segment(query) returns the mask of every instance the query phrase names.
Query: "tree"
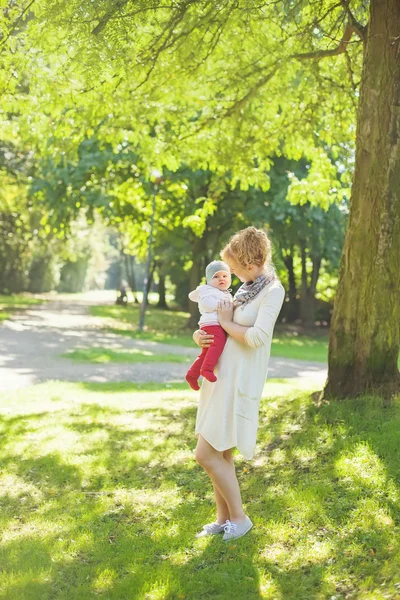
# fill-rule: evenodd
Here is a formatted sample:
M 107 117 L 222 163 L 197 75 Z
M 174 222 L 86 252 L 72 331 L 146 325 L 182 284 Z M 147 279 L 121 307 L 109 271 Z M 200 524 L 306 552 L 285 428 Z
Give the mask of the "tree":
M 364 35 L 365 50 L 356 133 L 357 145 L 350 215 L 342 259 L 339 285 L 331 329 L 329 348 L 329 369 L 326 394 L 345 396 L 376 389 L 388 394 L 398 390 L 399 374 L 397 365 L 400 340 L 400 150 L 400 4 L 397 0 L 372 0 L 370 21 Z
M 349 220 L 331 334 L 327 395 L 344 396 L 374 389 L 397 390 L 398 378 L 397 359 L 400 341 L 399 288 L 400 201 L 396 188 L 399 182 L 399 82 L 400 6 L 398 0 L 321 0 L 317 2 L 246 2 L 186 0 L 169 5 L 159 2 L 125 0 L 99 3 L 77 0 L 66 3 L 42 0 L 31 6 L 35 14 L 20 27 L 23 15 L 17 8 L 3 17 L 7 31 L 2 46 L 21 38 L 24 51 L 9 53 L 5 58 L 15 71 L 31 73 L 30 93 L 35 102 L 36 112 L 28 102 L 20 106 L 19 123 L 24 132 L 32 131 L 33 120 L 37 137 L 48 128 L 49 115 L 54 121 L 54 138 L 59 144 L 69 133 L 71 144 L 81 121 L 105 121 L 104 133 L 140 145 L 140 154 L 150 167 L 177 169 L 182 161 L 192 168 L 230 173 L 231 187 L 255 185 L 268 189 L 268 173 L 272 157 L 281 154 L 296 161 L 303 156 L 314 165 L 308 177 L 314 204 L 328 204 L 338 196 L 330 158 L 340 156 L 347 169 L 352 169 L 356 142 L 354 177 Z M 23 87 L 13 80 L 4 106 L 12 106 Z M 46 60 L 47 73 L 38 83 L 37 72 Z M 55 73 L 58 78 L 57 92 L 52 91 Z M 357 132 L 354 126 L 357 111 Z
M 343 244 L 348 211 L 348 200 L 344 197 L 340 204 L 334 202 L 326 209 L 312 203 L 312 192 L 309 188 L 309 174 L 310 165 L 303 161 L 290 161 L 282 157 L 276 157 L 269 173 L 271 186 L 265 196 L 265 219 L 272 232 L 273 239 L 281 260 L 287 271 L 287 285 L 289 302 L 284 306 L 285 316 L 289 322 L 299 319 L 306 325 L 313 325 L 315 321 L 316 299 L 317 284 L 321 270 L 336 275 Z M 288 200 L 296 194 L 295 203 Z M 344 194 L 348 193 L 348 189 L 343 189 Z M 295 268 L 300 263 L 300 269 Z

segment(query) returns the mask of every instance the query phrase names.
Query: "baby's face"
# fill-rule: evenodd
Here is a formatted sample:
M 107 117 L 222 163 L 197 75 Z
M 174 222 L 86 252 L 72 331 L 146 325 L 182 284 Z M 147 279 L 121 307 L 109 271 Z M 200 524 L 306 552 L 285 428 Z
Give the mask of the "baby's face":
M 225 271 L 220 271 L 216 273 L 215 273 L 210 283 L 211 286 L 221 290 L 226 290 L 230 287 L 231 281 L 231 275 Z

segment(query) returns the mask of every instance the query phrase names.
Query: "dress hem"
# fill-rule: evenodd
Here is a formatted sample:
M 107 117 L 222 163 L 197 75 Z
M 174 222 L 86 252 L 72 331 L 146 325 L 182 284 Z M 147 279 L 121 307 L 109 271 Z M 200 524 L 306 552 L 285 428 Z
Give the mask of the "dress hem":
M 202 433 L 198 431 L 195 431 L 195 435 L 197 438 L 200 434 L 201 435 L 205 441 L 211 445 L 216 451 L 221 452 L 235 448 L 239 451 L 242 456 L 247 460 L 251 460 L 254 456 L 254 450 L 251 456 L 245 454 L 236 443 L 231 446 L 227 448 L 221 449 L 216 448 L 214 444 L 212 444 L 206 436 Z

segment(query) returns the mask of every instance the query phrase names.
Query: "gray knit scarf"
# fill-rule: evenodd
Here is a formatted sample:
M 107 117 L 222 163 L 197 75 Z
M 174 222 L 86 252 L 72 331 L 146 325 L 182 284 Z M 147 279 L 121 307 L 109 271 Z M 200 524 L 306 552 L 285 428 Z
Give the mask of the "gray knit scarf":
M 269 265 L 265 274 L 261 275 L 251 282 L 247 282 L 242 285 L 237 291 L 234 296 L 234 302 L 236 306 L 240 305 L 242 309 L 249 303 L 259 294 L 261 290 L 265 288 L 268 284 L 277 279 L 277 275 L 273 266 Z

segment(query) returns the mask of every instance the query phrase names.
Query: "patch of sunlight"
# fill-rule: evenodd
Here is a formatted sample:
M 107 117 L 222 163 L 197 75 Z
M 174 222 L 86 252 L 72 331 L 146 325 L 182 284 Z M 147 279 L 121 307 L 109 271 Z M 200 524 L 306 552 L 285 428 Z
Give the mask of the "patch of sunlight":
M 352 451 L 342 454 L 335 463 L 335 470 L 338 476 L 342 477 L 346 481 L 351 481 L 359 485 L 373 489 L 379 488 L 382 489 L 386 482 L 386 475 L 385 468 L 378 456 L 374 452 L 367 443 L 359 443 Z
M 168 488 L 168 490 L 153 489 L 145 490 L 118 490 L 114 497 L 127 504 L 134 505 L 138 512 L 147 515 L 149 506 L 153 507 L 159 507 L 163 509 L 169 509 L 174 508 L 184 500 L 179 490 L 180 489 Z
M 27 433 L 24 438 L 17 441 L 12 444 L 13 450 L 22 455 L 28 452 L 31 457 L 44 456 L 48 454 L 59 453 L 65 453 L 75 449 L 80 440 L 79 435 L 67 427 L 53 425 L 51 422 L 34 432 Z
M 277 344 L 281 345 L 288 344 L 288 343 L 292 346 L 305 346 L 306 344 L 304 339 L 297 336 L 291 336 L 289 337 L 285 337 L 281 338 L 273 337 L 272 342 L 272 344 Z M 307 345 L 314 344 L 315 344 L 315 340 L 306 339 Z
M 116 426 L 121 429 L 143 431 L 147 430 L 152 431 L 156 431 L 160 426 L 158 419 L 136 416 L 133 414 L 126 414 L 114 415 L 110 416 L 107 424 Z
M 277 585 L 273 579 L 269 575 L 264 572 L 260 573 L 259 586 L 260 593 L 262 598 L 267 600 L 270 599 L 277 600 L 281 600 L 283 597 Z
M 314 519 L 319 515 L 323 515 L 325 517 L 324 509 L 325 505 L 324 500 L 316 495 L 315 491 L 309 488 L 296 487 L 292 486 L 287 492 L 285 499 L 293 522 L 302 522 Z
M 335 550 L 332 542 L 325 540 L 312 540 L 308 539 L 304 545 L 300 543 L 296 545 L 291 562 L 291 568 L 296 567 L 300 568 L 304 567 L 305 561 L 309 564 L 317 563 L 328 560 L 331 557 L 335 555 Z
M 270 456 L 270 460 L 274 465 L 285 464 L 287 461 L 287 453 L 285 449 L 277 448 L 271 452 Z
M 280 562 L 285 558 L 288 551 L 286 547 L 280 542 L 276 542 L 278 543 L 273 543 L 268 545 L 265 549 L 261 551 L 260 556 L 265 560 L 273 562 L 273 563 Z
M 187 465 L 195 461 L 194 450 L 181 450 L 177 449 L 174 453 L 164 457 L 162 464 L 166 467 L 175 466 L 181 463 Z M 154 464 L 149 466 L 156 467 L 156 464 L 160 465 L 160 460 L 158 459 L 153 461 Z
M 20 498 L 20 502 L 24 499 L 19 497 L 28 495 L 37 501 L 42 499 L 43 496 L 41 491 L 34 485 L 25 481 L 25 480 L 18 476 L 10 473 L 5 473 L 0 476 L 0 496 L 12 498 Z
M 292 455 L 296 458 L 297 458 L 299 462 L 305 464 L 309 463 L 313 461 L 317 458 L 317 454 L 316 451 L 312 451 L 312 450 L 300 447 L 295 447 L 292 451 Z
M 73 564 L 82 552 L 86 552 L 93 547 L 95 541 L 92 533 L 87 533 L 76 535 L 72 538 L 70 536 L 69 531 L 66 531 L 64 537 L 59 537 L 54 544 L 51 559 L 53 563 L 66 564 Z
M 387 482 L 386 488 L 386 492 L 388 499 L 389 500 L 395 504 L 400 504 L 400 492 L 398 487 L 396 483 L 393 479 L 389 479 Z
M 320 386 L 313 377 L 293 377 L 295 378 L 272 379 L 268 379 L 264 385 L 262 396 L 262 399 L 265 399 L 281 397 L 303 392 L 311 392 L 316 391 L 322 387 Z
M 47 520 L 37 520 L 23 523 L 18 520 L 14 521 L 10 521 L 9 527 L 3 530 L 1 539 L 1 545 L 12 541 L 35 537 L 37 539 L 44 539 L 49 535 L 54 536 L 62 534 L 65 530 L 65 527 L 59 523 L 55 523 Z
M 108 568 L 104 569 L 97 575 L 92 584 L 92 587 L 96 593 L 101 593 L 111 589 L 113 587 L 114 583 L 118 576 L 115 570 Z
M 372 498 L 364 498 L 359 501 L 357 506 L 351 513 L 351 523 L 355 523 L 358 529 L 360 528 L 368 531 L 380 529 L 390 528 L 394 526 L 394 523 L 391 516 L 387 513 L 385 509 L 378 504 L 380 503 Z
M 318 430 L 318 434 L 316 438 L 314 438 L 314 445 L 319 449 L 326 451 L 332 448 L 336 442 L 336 440 L 331 427 L 329 426 L 324 428 L 321 426 Z
M 164 600 L 169 597 L 171 597 L 169 593 L 169 584 L 165 580 L 161 579 L 153 582 L 152 586 L 146 589 L 145 594 L 143 597 L 147 600 Z M 181 597 L 184 598 L 184 596 Z

